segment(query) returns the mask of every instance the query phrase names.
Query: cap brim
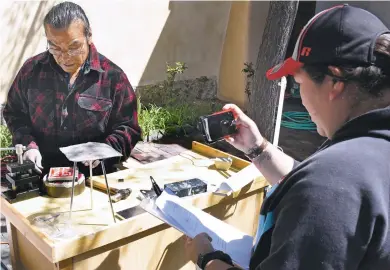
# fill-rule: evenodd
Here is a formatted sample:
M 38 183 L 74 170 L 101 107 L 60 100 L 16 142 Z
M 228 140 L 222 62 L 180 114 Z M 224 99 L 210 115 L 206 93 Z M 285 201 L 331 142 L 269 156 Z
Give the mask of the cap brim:
M 287 59 L 284 62 L 279 64 L 272 68 L 267 71 L 266 76 L 268 80 L 275 80 L 288 75 L 292 75 L 303 66 L 303 63 L 296 61 L 291 57 Z

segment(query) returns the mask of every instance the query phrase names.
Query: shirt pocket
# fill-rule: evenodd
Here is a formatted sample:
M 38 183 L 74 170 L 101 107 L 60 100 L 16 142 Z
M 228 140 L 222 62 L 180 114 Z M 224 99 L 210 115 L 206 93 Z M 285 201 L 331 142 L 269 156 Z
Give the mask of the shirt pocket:
M 96 130 L 96 129 L 102 133 L 105 133 L 110 113 L 112 106 L 112 100 L 103 97 L 89 96 L 91 95 L 81 94 L 78 99 L 77 103 L 79 108 L 79 112 L 76 116 L 77 130 L 81 132 L 89 130 Z
M 47 89 L 43 90 L 39 89 L 30 88 L 27 90 L 28 108 L 30 117 L 32 125 L 35 130 L 39 130 L 41 131 L 50 129 L 54 126 L 55 106 L 55 95 L 53 90 Z

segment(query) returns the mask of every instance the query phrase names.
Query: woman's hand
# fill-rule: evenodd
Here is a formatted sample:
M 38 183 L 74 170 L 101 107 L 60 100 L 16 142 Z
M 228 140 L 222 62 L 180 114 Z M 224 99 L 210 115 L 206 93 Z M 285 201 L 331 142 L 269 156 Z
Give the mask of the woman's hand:
M 214 251 L 214 249 L 212 246 L 211 242 L 212 240 L 210 236 L 209 236 L 205 233 L 201 233 L 197 235 L 192 239 L 186 236 L 185 243 L 185 249 L 187 256 L 190 260 L 196 264 L 197 264 L 198 256 L 201 254 L 205 254 Z
M 92 163 L 92 168 L 96 168 L 100 163 L 100 161 L 98 160 L 94 160 Z M 90 165 L 90 161 L 86 161 L 82 162 L 84 166 L 89 167 Z
M 32 161 L 35 165 L 34 170 L 41 175 L 43 167 L 42 166 L 42 156 L 39 150 L 37 149 L 29 149 L 31 150 L 27 150 L 23 155 L 23 160 L 28 160 Z
M 232 135 L 226 139 L 232 145 L 239 150 L 243 151 L 244 153 L 248 153 L 250 149 L 261 145 L 263 141 L 263 138 L 254 121 L 247 116 L 239 107 L 233 104 L 227 104 L 222 108 L 225 110 L 232 110 L 234 115 L 237 117 L 236 122 L 238 130 L 238 133 Z

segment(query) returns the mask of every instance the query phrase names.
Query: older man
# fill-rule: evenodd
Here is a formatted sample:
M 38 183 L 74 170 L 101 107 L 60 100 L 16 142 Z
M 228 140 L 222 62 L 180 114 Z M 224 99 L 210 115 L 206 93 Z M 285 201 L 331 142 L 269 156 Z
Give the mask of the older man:
M 390 30 L 374 15 L 364 10 L 346 5 L 339 5 L 324 11 L 313 17 L 301 32 L 293 56 L 267 73 L 267 77 L 272 80 L 291 74 L 300 85 L 302 101 L 317 126 L 318 132 L 329 139 L 318 152 L 299 164 L 270 144 L 262 137 L 254 122 L 234 105 L 226 105 L 237 113 L 240 126 L 239 134 L 230 139 L 233 145 L 247 154 L 256 166 L 273 186 L 262 206 L 257 234 L 249 269 L 260 270 L 287 270 L 366 269 L 385 270 L 390 269 L 390 72 Z M 186 246 L 191 259 L 203 269 L 212 270 L 238 269 L 228 256 L 214 250 L 208 235 L 201 234 L 192 239 L 188 239 Z
M 140 138 L 141 131 L 138 122 L 136 96 L 125 73 L 116 65 L 98 52 L 92 41 L 92 31 L 86 14 L 79 5 L 69 2 L 63 2 L 53 7 L 44 18 L 44 25 L 48 46 L 46 51 L 27 60 L 18 73 L 9 91 L 7 103 L 3 113 L 7 124 L 13 136 L 13 144 L 21 143 L 27 147 L 24 158 L 35 162 L 37 171 L 43 170 L 44 175 L 51 167 L 71 165 L 59 150 L 60 147 L 92 141 L 106 143 L 121 153 L 124 159 L 128 158 L 132 149 Z M 112 159 L 105 162 L 107 172 L 114 172 L 114 165 L 120 160 Z M 81 171 L 88 175 L 88 162 L 80 167 Z M 96 168 L 100 161 L 93 161 L 92 166 Z M 101 173 L 100 166 L 93 173 Z

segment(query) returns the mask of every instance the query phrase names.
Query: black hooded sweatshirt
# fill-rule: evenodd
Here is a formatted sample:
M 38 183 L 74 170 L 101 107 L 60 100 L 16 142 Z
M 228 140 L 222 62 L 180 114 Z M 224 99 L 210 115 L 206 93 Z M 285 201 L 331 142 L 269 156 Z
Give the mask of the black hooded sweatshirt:
M 326 270 L 330 269 L 345 270 L 390 270 L 390 264 L 390 107 L 387 108 L 371 111 L 348 122 L 313 155 L 295 167 L 278 186 L 274 186 L 262 206 L 261 215 L 263 222 L 260 239 L 254 250 L 249 269 L 264 270 Z

